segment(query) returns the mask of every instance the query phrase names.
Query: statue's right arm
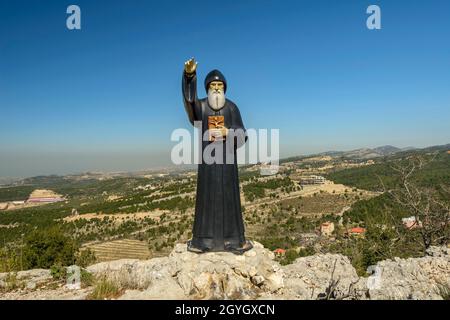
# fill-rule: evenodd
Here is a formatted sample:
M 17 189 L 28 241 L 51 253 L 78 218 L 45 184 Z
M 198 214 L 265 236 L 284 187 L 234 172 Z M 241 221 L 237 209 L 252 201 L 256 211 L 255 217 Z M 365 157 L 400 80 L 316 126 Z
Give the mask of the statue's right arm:
M 196 64 L 195 60 L 191 59 L 190 61 L 186 62 L 184 71 L 183 72 L 182 86 L 184 106 L 191 124 L 194 124 L 194 121 L 201 121 L 201 106 L 198 99 L 197 94 L 197 85 L 196 68 Z M 185 67 L 189 63 L 191 63 L 191 72 L 187 72 L 187 68 L 189 70 L 189 66 Z

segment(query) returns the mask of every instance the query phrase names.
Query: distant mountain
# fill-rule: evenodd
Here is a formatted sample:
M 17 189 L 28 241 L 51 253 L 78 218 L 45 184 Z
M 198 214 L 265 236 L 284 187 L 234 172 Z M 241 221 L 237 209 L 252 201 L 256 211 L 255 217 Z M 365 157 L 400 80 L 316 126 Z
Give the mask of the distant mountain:
M 450 149 L 450 144 L 445 144 L 447 145 L 442 145 L 432 146 L 421 149 L 423 151 L 427 152 L 444 151 L 449 151 Z
M 366 148 L 363 148 L 359 149 L 353 150 L 346 152 L 344 152 L 341 156 L 346 158 L 359 159 L 368 159 L 375 158 L 383 156 L 383 155 L 379 153 L 372 149 Z
M 372 148 L 362 148 L 349 151 L 330 151 L 321 153 L 318 155 L 336 157 L 341 157 L 353 159 L 368 159 L 386 156 L 394 154 L 403 150 L 401 149 L 390 145 L 386 145 L 371 149 Z
M 407 147 L 401 148 L 401 151 L 410 151 L 417 150 L 417 148 L 411 146 Z
M 7 185 L 9 185 L 16 182 L 21 180 L 23 178 L 7 177 L 0 177 L 0 186 Z
M 58 184 L 66 181 L 64 177 L 65 176 L 53 175 L 49 175 L 47 176 L 38 176 L 26 178 L 19 181 L 14 184 L 17 185 L 38 185 L 43 187 Z
M 387 146 L 382 146 L 372 149 L 374 151 L 379 154 L 384 156 L 389 155 L 402 151 L 402 149 L 389 145 L 385 145 Z
M 342 155 L 345 152 L 341 151 L 328 151 L 326 152 L 320 153 L 317 155 L 324 156 L 330 156 L 334 157 Z

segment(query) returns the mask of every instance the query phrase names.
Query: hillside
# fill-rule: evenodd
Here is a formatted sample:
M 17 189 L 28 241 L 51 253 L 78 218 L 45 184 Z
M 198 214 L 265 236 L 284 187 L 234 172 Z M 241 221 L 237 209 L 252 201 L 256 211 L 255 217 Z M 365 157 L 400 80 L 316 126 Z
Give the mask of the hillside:
M 382 181 L 388 188 L 393 186 L 398 179 L 398 174 L 392 167 L 396 165 L 402 165 L 406 166 L 408 162 L 406 158 L 413 155 L 420 155 L 426 158 L 431 158 L 430 152 L 438 152 L 434 160 L 425 166 L 421 172 L 415 174 L 414 178 L 420 185 L 436 186 L 440 184 L 450 185 L 450 155 L 446 151 L 439 151 L 427 149 L 420 151 L 409 151 L 401 155 L 397 154 L 387 158 L 371 166 L 357 168 L 353 168 L 332 172 L 327 175 L 327 178 L 335 182 L 363 189 L 377 191 L 383 191 Z
M 394 154 L 403 150 L 403 149 L 398 148 L 390 145 L 385 145 L 387 146 L 383 146 L 372 149 L 377 153 L 384 156 Z

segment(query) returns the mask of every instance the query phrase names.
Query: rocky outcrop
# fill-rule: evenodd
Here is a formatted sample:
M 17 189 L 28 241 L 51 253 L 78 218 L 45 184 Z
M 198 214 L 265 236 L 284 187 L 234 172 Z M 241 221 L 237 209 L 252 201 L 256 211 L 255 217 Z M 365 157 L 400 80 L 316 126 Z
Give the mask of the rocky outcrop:
M 355 285 L 359 280 L 358 275 L 347 257 L 335 254 L 321 254 L 297 259 L 293 264 L 285 266 L 283 270 L 285 274 L 285 287 L 284 294 L 293 299 L 333 299 L 356 298 L 360 296 L 355 290 Z
M 123 286 L 132 289 L 125 292 L 121 299 L 159 299 L 163 297 L 167 299 L 254 299 L 263 293 L 274 293 L 283 287 L 283 272 L 280 266 L 274 259 L 274 254 L 265 248 L 261 244 L 255 243 L 254 248 L 243 255 L 236 255 L 224 252 L 208 253 L 199 255 L 186 250 L 186 245 L 179 243 L 168 257 L 152 259 L 147 261 L 133 260 L 122 260 L 102 263 L 89 267 L 88 271 L 98 276 L 102 276 Z
M 11 288 L 29 289 L 32 290 L 46 283 L 52 279 L 50 271 L 45 269 L 34 269 L 32 270 L 20 271 L 16 273 L 0 273 L 0 288 L 10 287 Z
M 51 274 L 50 270 L 40 269 L 32 269 L 34 270 L 21 271 L 14 273 L 0 273 L 0 299 L 17 300 L 74 300 L 85 299 L 92 288 L 76 290 L 67 290 L 65 284 L 54 280 Z
M 426 250 L 426 254 L 427 256 L 436 257 L 449 257 L 450 255 L 450 245 L 447 247 L 443 246 L 437 247 L 439 246 L 433 246 L 429 248 Z
M 126 259 L 100 263 L 88 267 L 87 271 L 99 278 L 110 280 L 124 290 L 119 299 L 441 299 L 439 286 L 450 287 L 450 249 L 437 247 L 431 248 L 424 258 L 385 260 L 373 267 L 374 275 L 367 277 L 359 277 L 347 257 L 336 254 L 321 254 L 297 259 L 292 265 L 281 266 L 274 259 L 273 253 L 256 242 L 254 248 L 243 255 L 222 252 L 199 254 L 188 252 L 185 244 L 177 244 L 169 256 L 147 260 Z M 92 288 L 71 291 L 62 287 L 50 291 L 42 290 L 42 283 L 51 277 L 48 270 L 32 270 L 17 273 L 17 276 L 24 284 L 19 292 L 0 293 L 0 298 L 45 299 L 61 298 L 70 299 L 84 299 Z M 0 274 L 0 289 L 5 287 L 8 274 Z
M 408 299 L 420 300 L 427 299 L 441 299 L 439 290 L 439 286 L 450 288 L 450 255 L 436 257 L 430 256 L 420 258 L 398 259 L 382 261 L 377 264 L 379 279 L 379 283 L 368 289 L 368 296 L 372 299 L 399 299 L 403 300 Z

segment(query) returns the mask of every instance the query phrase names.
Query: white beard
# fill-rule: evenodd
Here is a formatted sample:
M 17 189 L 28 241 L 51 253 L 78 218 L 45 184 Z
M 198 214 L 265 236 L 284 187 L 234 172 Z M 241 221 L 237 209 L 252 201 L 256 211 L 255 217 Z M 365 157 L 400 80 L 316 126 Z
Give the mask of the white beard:
M 225 104 L 226 101 L 224 92 L 220 90 L 218 91 L 212 90 L 214 89 L 209 89 L 208 92 L 208 101 L 209 105 L 213 110 L 217 111 L 223 108 Z

